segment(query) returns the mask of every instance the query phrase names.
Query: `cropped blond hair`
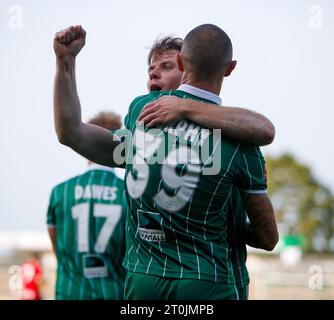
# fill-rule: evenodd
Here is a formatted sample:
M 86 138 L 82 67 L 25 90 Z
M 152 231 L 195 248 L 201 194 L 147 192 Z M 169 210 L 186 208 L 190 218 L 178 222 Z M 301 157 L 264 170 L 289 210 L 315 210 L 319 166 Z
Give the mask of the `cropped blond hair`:
M 105 111 L 101 111 L 89 120 L 88 122 L 92 124 L 97 125 L 106 129 L 111 130 L 116 130 L 121 128 L 122 126 L 122 121 L 120 115 L 117 114 L 113 112 Z

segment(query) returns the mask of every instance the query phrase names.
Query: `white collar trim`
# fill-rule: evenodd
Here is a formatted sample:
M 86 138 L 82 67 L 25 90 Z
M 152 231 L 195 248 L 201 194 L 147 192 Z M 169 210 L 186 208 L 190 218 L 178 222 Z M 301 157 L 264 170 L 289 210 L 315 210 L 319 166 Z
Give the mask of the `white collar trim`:
M 87 169 L 87 171 L 94 170 L 98 170 L 109 171 L 114 173 L 114 169 L 110 167 L 105 166 L 97 164 L 91 164 Z
M 180 90 L 207 100 L 209 100 L 219 105 L 223 104 L 221 98 L 217 95 L 213 93 L 196 87 L 186 84 L 181 84 L 177 90 Z

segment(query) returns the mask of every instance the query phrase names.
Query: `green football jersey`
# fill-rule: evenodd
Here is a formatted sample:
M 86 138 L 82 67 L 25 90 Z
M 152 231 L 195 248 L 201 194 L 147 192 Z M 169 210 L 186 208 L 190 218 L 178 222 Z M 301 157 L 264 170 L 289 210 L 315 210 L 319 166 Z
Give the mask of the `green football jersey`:
M 122 263 L 125 252 L 125 227 L 124 192 L 124 181 L 117 177 L 110 168 L 94 165 L 89 168 L 85 173 L 72 178 L 54 187 L 51 194 L 47 215 L 47 226 L 56 228 L 56 254 L 58 262 L 56 288 L 56 299 L 123 299 L 123 293 L 125 273 Z
M 245 192 L 254 193 L 266 193 L 266 183 L 264 175 L 264 159 L 258 147 L 236 141 L 185 119 L 161 128 L 149 129 L 138 124 L 137 118 L 145 105 L 163 95 L 173 95 L 181 98 L 212 102 L 212 96 L 205 91 L 197 89 L 189 93 L 189 85 L 178 90 L 167 92 L 155 92 L 136 98 L 131 104 L 125 122 L 126 128 L 132 132 L 132 141 L 128 149 L 125 180 L 128 209 L 126 232 L 127 250 L 123 264 L 129 271 L 165 277 L 183 279 L 187 278 L 207 280 L 235 284 L 235 280 L 231 258 L 231 247 L 228 241 L 228 203 L 234 185 Z
M 236 284 L 237 288 L 243 288 L 249 285 L 249 275 L 246 264 L 247 255 L 247 251 L 245 241 L 245 226 L 247 218 L 247 214 L 245 209 L 243 203 L 239 189 L 234 186 L 228 204 L 228 242 L 231 247 L 230 257 L 233 267 Z

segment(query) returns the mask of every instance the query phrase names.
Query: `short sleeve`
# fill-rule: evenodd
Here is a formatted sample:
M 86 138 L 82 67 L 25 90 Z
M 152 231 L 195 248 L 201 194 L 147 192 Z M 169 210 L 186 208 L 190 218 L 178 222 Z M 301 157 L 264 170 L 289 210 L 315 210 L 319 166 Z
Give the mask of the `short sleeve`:
M 253 194 L 265 194 L 267 191 L 267 178 L 266 174 L 265 161 L 261 151 L 258 146 L 242 144 L 240 147 L 240 151 L 238 157 L 238 176 L 236 180 L 236 184 L 243 192 Z
M 52 191 L 50 197 L 47 213 L 47 223 L 48 227 L 56 227 L 56 210 L 59 204 L 59 200 L 57 196 L 57 189 L 55 186 Z

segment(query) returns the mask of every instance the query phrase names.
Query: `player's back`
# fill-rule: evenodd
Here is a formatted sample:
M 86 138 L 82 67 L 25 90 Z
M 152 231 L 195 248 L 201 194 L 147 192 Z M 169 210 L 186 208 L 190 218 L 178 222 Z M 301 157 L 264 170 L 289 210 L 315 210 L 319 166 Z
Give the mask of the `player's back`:
M 218 135 L 213 131 L 186 120 L 156 130 L 149 130 L 135 124 L 136 118 L 145 103 L 158 98 L 157 93 L 135 100 L 126 124 L 133 134 L 134 157 L 127 164 L 126 184 L 128 193 L 128 202 L 132 214 L 127 223 L 132 230 L 127 234 L 128 252 L 126 256 L 125 265 L 129 271 L 175 278 L 194 278 L 235 284 L 229 253 L 230 249 L 227 239 L 227 203 L 234 183 L 238 182 L 240 187 L 252 192 L 252 188 L 264 190 L 261 166 L 262 158 L 255 147 L 243 144 L 222 135 Z M 205 100 L 183 91 L 172 91 L 168 93 L 160 93 L 174 95 L 184 98 Z M 144 145 L 141 141 L 140 137 L 144 137 Z M 210 166 L 217 170 L 210 171 Z
M 56 293 L 56 299 L 122 299 L 125 273 L 121 265 L 124 256 L 125 244 L 124 234 L 125 222 L 125 216 L 122 210 L 123 182 L 110 170 L 104 167 L 94 166 L 83 174 L 70 179 L 53 188 L 48 214 L 48 224 L 53 224 L 56 228 L 56 253 L 58 263 Z
M 247 294 L 249 282 L 249 276 L 246 264 L 247 255 L 247 251 L 246 247 L 245 238 L 247 215 L 243 202 L 240 191 L 237 187 L 234 187 L 231 194 L 228 205 L 228 242 L 231 249 L 230 255 L 230 259 L 232 263 L 233 267 L 234 275 L 239 294 L 239 299 L 247 299 Z

